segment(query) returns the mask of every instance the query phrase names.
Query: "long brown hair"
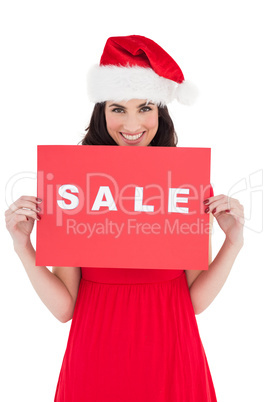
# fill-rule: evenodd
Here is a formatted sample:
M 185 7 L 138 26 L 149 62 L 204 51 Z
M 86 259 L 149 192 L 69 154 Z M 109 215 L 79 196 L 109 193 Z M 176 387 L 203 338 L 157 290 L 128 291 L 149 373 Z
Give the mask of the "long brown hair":
M 80 142 L 83 145 L 118 145 L 109 134 L 107 130 L 105 114 L 105 102 L 100 103 L 96 103 L 92 113 L 91 119 L 89 125 L 86 129 L 86 134 Z M 151 146 L 176 147 L 178 140 L 177 135 L 174 128 L 173 122 L 169 114 L 167 107 L 163 106 L 164 107 L 158 107 L 159 115 L 159 122 L 158 131 L 149 145 Z

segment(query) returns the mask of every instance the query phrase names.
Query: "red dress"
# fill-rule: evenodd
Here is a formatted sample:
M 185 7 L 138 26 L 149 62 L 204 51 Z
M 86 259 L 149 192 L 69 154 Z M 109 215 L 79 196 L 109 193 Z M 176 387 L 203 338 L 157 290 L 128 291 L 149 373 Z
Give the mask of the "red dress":
M 215 402 L 216 397 L 207 361 L 200 337 L 184 271 L 174 270 L 82 268 L 82 276 L 69 336 L 56 391 L 54 402 L 190 402 Z

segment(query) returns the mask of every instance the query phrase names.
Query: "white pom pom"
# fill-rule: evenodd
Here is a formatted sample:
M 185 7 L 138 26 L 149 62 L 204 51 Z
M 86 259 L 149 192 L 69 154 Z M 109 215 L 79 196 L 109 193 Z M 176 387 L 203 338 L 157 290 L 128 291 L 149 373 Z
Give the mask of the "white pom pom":
M 184 81 L 180 84 L 177 85 L 175 96 L 178 101 L 179 102 L 186 105 L 190 105 L 194 103 L 198 96 L 198 90 L 196 86 L 192 83 L 189 81 Z

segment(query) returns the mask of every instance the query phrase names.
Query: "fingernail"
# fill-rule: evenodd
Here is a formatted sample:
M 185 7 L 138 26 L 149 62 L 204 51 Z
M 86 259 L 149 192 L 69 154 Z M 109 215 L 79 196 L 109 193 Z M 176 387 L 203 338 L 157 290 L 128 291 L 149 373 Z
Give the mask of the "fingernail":
M 216 211 L 216 208 L 215 207 L 212 211 L 213 215 Z
M 209 208 L 208 206 L 205 210 L 205 213 L 208 213 L 209 212 Z
M 41 211 L 41 208 L 40 207 L 36 207 L 37 211 Z
M 37 214 L 37 219 L 40 220 L 41 220 L 41 216 Z
M 42 202 L 42 199 L 38 198 L 36 198 L 37 203 L 38 202 Z
M 207 199 L 203 201 L 204 204 L 208 204 L 209 202 L 209 200 Z

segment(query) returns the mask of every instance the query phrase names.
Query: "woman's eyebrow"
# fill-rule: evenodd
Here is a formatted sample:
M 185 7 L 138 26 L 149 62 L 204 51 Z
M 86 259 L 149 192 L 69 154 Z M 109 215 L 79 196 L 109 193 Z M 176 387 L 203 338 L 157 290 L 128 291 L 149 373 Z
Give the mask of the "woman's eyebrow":
M 125 107 L 119 104 L 112 103 L 114 104 L 109 105 L 109 107 L 117 107 L 121 108 L 126 109 Z
M 121 108 L 126 109 L 126 107 L 122 105 L 114 103 L 108 106 L 111 107 L 117 107 Z M 138 106 L 136 107 L 139 108 L 150 105 L 154 105 L 154 104 L 150 102 L 146 102 L 142 104 L 141 104 Z
M 142 104 L 137 107 L 138 108 L 139 108 L 150 105 L 154 105 L 154 104 L 150 102 L 146 102 Z

